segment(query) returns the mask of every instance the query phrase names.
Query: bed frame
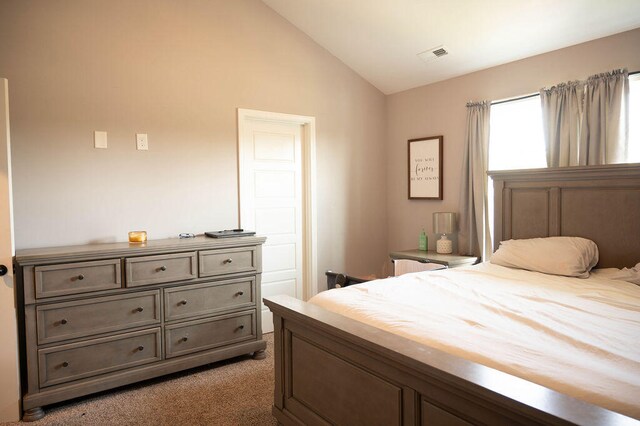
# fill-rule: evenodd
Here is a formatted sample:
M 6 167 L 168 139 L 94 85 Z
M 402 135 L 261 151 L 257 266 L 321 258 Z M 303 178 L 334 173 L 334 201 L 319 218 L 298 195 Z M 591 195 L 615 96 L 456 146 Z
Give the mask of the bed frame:
M 275 397 L 273 413 L 281 425 L 367 425 L 570 424 L 609 425 L 638 424 L 635 420 L 488 367 L 459 358 L 286 296 L 278 296 L 264 300 L 274 314 L 275 368 Z M 632 266 L 640 260 L 640 164 L 514 171 L 490 173 L 495 186 L 495 246 L 505 239 L 561 235 L 583 236 L 594 240 L 600 246 L 600 267 Z

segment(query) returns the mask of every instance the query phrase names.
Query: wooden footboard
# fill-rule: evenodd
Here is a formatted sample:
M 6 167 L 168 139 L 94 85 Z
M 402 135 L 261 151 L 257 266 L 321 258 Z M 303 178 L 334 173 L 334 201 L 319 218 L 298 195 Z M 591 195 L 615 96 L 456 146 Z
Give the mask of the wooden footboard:
M 609 425 L 638 424 L 635 420 L 596 406 L 588 404 L 517 377 L 468 361 L 327 311 L 314 305 L 286 296 L 278 296 L 263 300 L 273 313 L 275 352 L 275 396 L 273 414 L 282 425 L 457 425 L 480 424 L 492 425 L 541 424 L 572 424 Z

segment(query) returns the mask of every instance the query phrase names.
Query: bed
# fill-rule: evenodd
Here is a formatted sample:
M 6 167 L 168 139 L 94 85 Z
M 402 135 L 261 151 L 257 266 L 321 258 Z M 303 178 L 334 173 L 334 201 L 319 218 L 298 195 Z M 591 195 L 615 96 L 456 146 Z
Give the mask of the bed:
M 634 324 L 619 336 L 617 346 L 630 361 L 602 365 L 576 360 L 576 366 L 561 384 L 549 380 L 572 368 L 570 360 L 561 361 L 550 351 L 547 370 L 531 365 L 527 374 L 500 366 L 500 356 L 507 351 L 496 345 L 494 354 L 489 347 L 474 355 L 472 346 L 454 350 L 441 340 L 430 339 L 439 332 L 428 327 L 421 331 L 407 331 L 407 318 L 393 318 L 393 312 L 375 311 L 369 314 L 369 324 L 360 321 L 358 303 L 351 301 L 331 306 L 328 293 L 334 293 L 337 299 L 348 298 L 351 293 L 377 292 L 380 300 L 394 298 L 392 279 L 388 282 L 368 283 L 319 295 L 310 303 L 280 296 L 264 300 L 274 314 L 275 368 L 276 385 L 273 413 L 281 424 L 452 425 L 489 424 L 638 424 L 638 407 L 634 402 L 638 373 L 634 358 L 640 350 Z M 495 190 L 496 247 L 503 240 L 553 236 L 580 236 L 595 241 L 600 251 L 599 268 L 634 266 L 640 258 L 640 164 L 501 172 L 491 173 Z M 451 286 L 443 285 L 429 306 L 435 311 L 446 305 L 447 292 L 460 291 L 466 281 L 477 287 L 465 290 L 486 298 L 492 294 L 468 276 L 485 272 L 501 275 L 500 267 L 482 265 L 470 269 L 426 273 L 440 275 L 441 280 L 450 280 Z M 544 274 L 531 277 L 527 271 L 512 271 L 517 275 L 505 278 L 537 287 L 521 289 L 523 295 L 540 290 L 548 299 L 539 306 L 549 315 L 555 314 L 548 301 L 571 307 L 570 295 L 551 287 Z M 633 304 L 638 291 L 633 284 L 613 284 L 605 277 L 586 281 L 594 285 L 613 286 L 617 292 L 626 293 L 619 299 L 602 294 L 602 287 L 592 290 L 611 302 L 613 312 L 621 302 Z M 590 387 L 590 367 L 599 378 L 598 368 L 611 369 L 617 367 L 623 397 L 601 398 L 609 393 L 595 379 Z M 589 316 L 590 307 L 584 307 L 583 329 L 565 332 L 565 337 L 588 336 L 590 328 L 607 327 L 605 319 Z M 519 331 L 505 325 L 513 334 L 504 341 L 518 345 Z M 384 322 L 382 316 L 391 316 L 391 321 Z M 562 347 L 554 346 L 555 352 L 562 353 Z M 633 307 L 626 314 L 634 316 Z M 454 299 L 465 299 L 458 293 Z M 481 342 L 482 335 L 473 337 Z M 546 381 L 537 376 L 548 376 Z

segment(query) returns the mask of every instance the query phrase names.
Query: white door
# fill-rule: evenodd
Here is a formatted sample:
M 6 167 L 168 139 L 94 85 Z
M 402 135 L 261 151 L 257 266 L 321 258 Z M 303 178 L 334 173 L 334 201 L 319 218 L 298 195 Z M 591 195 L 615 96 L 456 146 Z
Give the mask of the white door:
M 12 260 L 14 253 L 11 180 L 8 96 L 8 83 L 6 79 L 0 78 L 0 266 L 0 310 L 0 364 L 0 423 L 19 420 L 20 395 L 19 384 L 19 373 L 17 327 L 13 279 Z
M 241 124 L 240 141 L 240 224 L 243 229 L 255 230 L 258 235 L 267 237 L 263 250 L 262 297 L 284 294 L 303 299 L 303 208 L 302 127 L 300 123 L 266 121 L 247 118 Z M 264 333 L 273 331 L 272 313 L 262 304 L 262 326 Z

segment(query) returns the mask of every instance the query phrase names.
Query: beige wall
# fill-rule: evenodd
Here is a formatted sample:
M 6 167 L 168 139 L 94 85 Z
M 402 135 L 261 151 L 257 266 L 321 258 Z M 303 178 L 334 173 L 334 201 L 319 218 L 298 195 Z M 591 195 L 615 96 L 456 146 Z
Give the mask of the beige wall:
M 627 66 L 630 71 L 640 71 L 640 29 L 631 31 L 537 56 L 388 96 L 387 100 L 388 118 L 387 162 L 388 248 L 392 250 L 417 248 L 419 232 L 423 226 L 429 232 L 429 247 L 435 248 L 435 236 L 432 232 L 432 213 L 438 211 L 458 211 L 458 196 L 459 192 L 465 129 L 466 111 L 465 104 L 471 100 L 497 100 L 537 92 L 542 87 L 577 79 L 584 79 L 589 75 Z M 444 135 L 444 200 L 438 201 L 407 200 L 407 139 L 435 135 Z
M 45 1 L 13 0 L 0 3 L 0 75 L 10 80 L 13 155 L 16 245 L 21 248 L 126 240 L 128 230 L 146 229 L 152 239 L 175 236 L 179 233 L 235 228 L 238 218 L 236 107 L 315 116 L 317 121 L 319 272 L 330 268 L 355 274 L 376 273 L 386 257 L 386 112 L 384 95 L 258 0 L 73 0 Z M 93 130 L 108 131 L 108 150 L 93 149 Z M 135 132 L 149 133 L 150 151 L 135 151 Z

